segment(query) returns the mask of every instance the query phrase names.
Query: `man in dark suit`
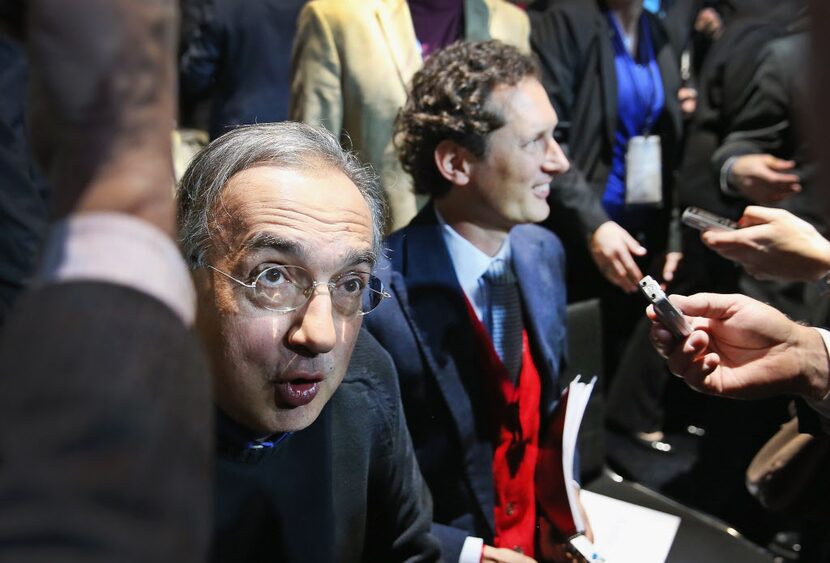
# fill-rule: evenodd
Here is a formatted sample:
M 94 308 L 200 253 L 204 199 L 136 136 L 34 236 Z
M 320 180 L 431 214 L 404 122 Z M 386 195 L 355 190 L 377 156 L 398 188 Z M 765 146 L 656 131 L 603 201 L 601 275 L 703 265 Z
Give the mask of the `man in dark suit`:
M 292 44 L 295 36 L 297 17 L 306 0 L 262 0 L 255 2 L 239 2 L 235 0 L 203 0 L 201 10 L 190 9 L 190 21 L 186 20 L 184 26 L 188 33 L 184 33 L 180 69 L 181 94 L 185 112 L 201 99 L 212 98 L 209 132 L 212 140 L 237 125 L 280 121 L 288 118 Z
M 435 527 L 446 561 L 532 561 L 529 556 L 545 557 L 538 547 L 537 524 L 546 525 L 547 513 L 537 506 L 537 453 L 544 447 L 549 417 L 559 397 L 557 381 L 565 347 L 565 292 L 562 247 L 555 235 L 531 223 L 547 218 L 550 181 L 568 169 L 568 163 L 553 136 L 557 121 L 532 60 L 498 41 L 480 43 L 458 44 L 433 54 L 414 78 L 409 98 L 398 119 L 399 155 L 404 168 L 412 174 L 417 191 L 430 196 L 430 201 L 409 225 L 386 239 L 390 260 L 377 270 L 395 298 L 366 321 L 368 328 L 391 354 L 398 368 L 404 407 L 420 465 L 435 499 Z
M 382 194 L 375 175 L 342 149 L 337 139 L 325 130 L 294 122 L 240 127 L 213 142 L 195 158 L 179 187 L 179 224 L 183 250 L 194 271 L 199 303 L 197 326 L 209 350 L 218 415 L 213 560 L 218 561 L 422 562 L 438 560 L 438 544 L 430 535 L 431 501 L 416 462 L 403 416 L 393 364 L 371 337 L 360 331 L 362 319 L 387 295 L 371 272 L 379 251 L 384 216 Z
M 733 120 L 731 130 L 712 156 L 711 163 L 715 179 L 724 195 L 733 199 L 741 209 L 748 204 L 759 204 L 784 208 L 815 226 L 821 234 L 827 234 L 830 199 L 817 181 L 817 165 L 810 153 L 805 124 L 807 117 L 801 109 L 808 98 L 808 79 L 806 67 L 798 63 L 808 58 L 808 36 L 805 18 L 791 26 L 791 33 L 770 42 L 761 52 L 757 69 L 747 87 L 746 102 Z M 762 281 L 743 275 L 739 282 L 741 292 L 769 303 L 797 320 L 809 320 L 816 301 L 809 288 L 802 284 Z

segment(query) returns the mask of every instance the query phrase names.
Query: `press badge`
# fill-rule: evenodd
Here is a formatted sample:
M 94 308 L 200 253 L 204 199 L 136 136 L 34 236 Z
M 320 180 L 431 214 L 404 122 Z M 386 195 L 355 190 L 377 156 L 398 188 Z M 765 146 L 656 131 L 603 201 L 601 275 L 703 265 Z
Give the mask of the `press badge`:
M 629 142 L 626 153 L 626 204 L 649 205 L 658 206 L 662 205 L 662 163 L 660 137 L 656 135 L 632 137 Z

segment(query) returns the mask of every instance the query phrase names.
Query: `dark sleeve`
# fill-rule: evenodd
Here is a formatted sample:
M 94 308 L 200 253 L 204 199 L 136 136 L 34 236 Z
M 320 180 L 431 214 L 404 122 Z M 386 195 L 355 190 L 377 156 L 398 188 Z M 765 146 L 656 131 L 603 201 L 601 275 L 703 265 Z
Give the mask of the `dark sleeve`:
M 371 395 L 377 401 L 376 414 L 383 417 L 381 435 L 375 437 L 373 445 L 369 512 L 376 525 L 371 527 L 388 537 L 388 541 L 380 541 L 376 538 L 371 538 L 374 545 L 389 551 L 383 556 L 379 553 L 365 559 L 391 562 L 422 563 L 440 561 L 439 543 L 430 531 L 432 523 L 432 498 L 420 471 L 404 416 L 396 371 L 391 358 L 368 332 L 362 331 L 363 345 L 354 350 L 359 356 L 351 358 L 353 363 L 371 365 L 368 376 L 374 379 L 371 386 L 374 391 Z
M 432 528 L 432 534 L 437 538 L 440 543 L 442 560 L 448 563 L 455 563 L 459 560 L 465 541 L 470 534 L 466 531 L 461 529 L 437 523 L 433 523 Z
M 764 153 L 779 154 L 782 147 L 782 140 L 787 129 L 791 127 L 791 94 L 785 78 L 784 64 L 801 64 L 792 60 L 788 61 L 774 48 L 776 41 L 762 52 L 760 63 L 747 89 L 746 103 L 733 121 L 732 130 L 712 156 L 712 172 L 720 186 L 720 174 L 723 166 L 729 158 L 749 154 L 759 154 Z
M 694 28 L 694 24 L 697 16 L 704 6 L 704 0 L 674 0 L 666 9 L 663 17 L 662 22 L 666 30 L 673 49 L 677 53 L 681 53 L 689 43 Z
M 560 213 L 552 214 L 552 221 L 557 221 L 579 231 L 586 236 L 609 219 L 602 207 L 601 202 L 572 157 L 572 135 L 579 135 L 578 131 L 573 130 L 574 117 L 573 113 L 577 90 L 582 83 L 583 65 L 583 56 L 587 48 L 585 39 L 595 33 L 596 15 L 594 10 L 566 2 L 562 7 L 556 5 L 542 12 L 530 11 L 531 29 L 531 47 L 539 62 L 542 76 L 542 82 L 559 119 L 555 136 L 562 147 L 571 164 L 571 170 L 556 179 L 551 194 L 554 210 L 559 209 Z
M 0 325 L 35 268 L 40 246 L 46 232 L 48 213 L 48 189 L 43 178 L 38 172 L 30 152 L 28 136 L 25 131 L 26 93 L 29 72 L 24 47 L 0 35 L 0 175 L 2 186 L 0 197 L 0 257 Z
M 205 95 L 213 85 L 219 66 L 223 49 L 224 33 L 221 26 L 221 19 L 215 5 L 211 2 L 210 9 L 206 8 L 194 13 L 193 17 L 197 17 L 201 20 L 197 22 L 187 22 L 185 27 L 190 28 L 190 32 L 183 38 L 182 54 L 180 58 L 179 71 L 180 87 L 182 97 L 187 100 L 196 100 Z
M 572 108 L 574 103 L 576 85 L 581 65 L 581 52 L 579 38 L 580 33 L 585 33 L 585 29 L 580 29 L 579 21 L 574 21 L 569 12 L 552 8 L 541 12 L 530 12 L 531 30 L 531 48 L 539 63 L 542 73 L 542 83 L 558 116 L 557 137 L 561 144 L 568 145 L 571 133 Z
M 0 546 L 5 560 L 23 563 L 39 561 L 88 562 L 206 561 L 211 503 L 211 415 L 208 370 L 197 341 L 173 312 L 155 299 L 136 291 L 107 283 L 77 282 L 58 284 L 24 294 L 9 317 L 0 342 L 0 479 Z

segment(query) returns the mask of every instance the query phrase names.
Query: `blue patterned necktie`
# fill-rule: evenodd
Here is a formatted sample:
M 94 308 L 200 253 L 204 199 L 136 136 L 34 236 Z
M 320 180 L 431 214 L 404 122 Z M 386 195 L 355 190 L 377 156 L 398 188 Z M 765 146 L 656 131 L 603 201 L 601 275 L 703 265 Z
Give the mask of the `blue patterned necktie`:
M 522 331 L 523 327 L 520 297 L 518 289 L 517 279 L 510 265 L 500 258 L 492 261 L 488 269 L 482 277 L 488 285 L 489 303 L 487 327 L 490 333 L 494 347 L 513 382 L 517 382 L 522 360 Z

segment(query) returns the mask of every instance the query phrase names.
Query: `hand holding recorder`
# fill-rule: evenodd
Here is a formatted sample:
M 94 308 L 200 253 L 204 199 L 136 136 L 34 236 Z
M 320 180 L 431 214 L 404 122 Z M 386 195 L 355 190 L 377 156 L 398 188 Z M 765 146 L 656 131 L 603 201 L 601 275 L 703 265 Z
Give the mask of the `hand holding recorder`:
M 670 371 L 685 380 L 688 385 L 701 392 L 735 398 L 761 398 L 781 394 L 794 394 L 816 400 L 824 398 L 830 390 L 830 370 L 827 352 L 821 336 L 815 329 L 797 324 L 775 309 L 745 296 L 701 293 L 690 296 L 671 295 L 671 303 L 681 312 L 692 330 L 687 337 L 678 338 L 662 320 L 655 305 L 649 306 L 646 312 L 652 323 L 650 336 L 653 346 L 667 360 Z
M 653 309 L 663 325 L 670 331 L 675 338 L 681 339 L 686 337 L 691 333 L 692 329 L 685 317 L 671 303 L 657 282 L 650 276 L 646 276 L 639 281 L 639 286 L 643 294 L 652 304 Z
M 742 228 L 735 230 L 707 230 L 700 236 L 707 246 L 726 258 L 740 263 L 750 275 L 760 278 L 774 278 L 798 281 L 816 281 L 830 271 L 830 242 L 818 233 L 812 225 L 785 210 L 749 205 L 739 223 Z

